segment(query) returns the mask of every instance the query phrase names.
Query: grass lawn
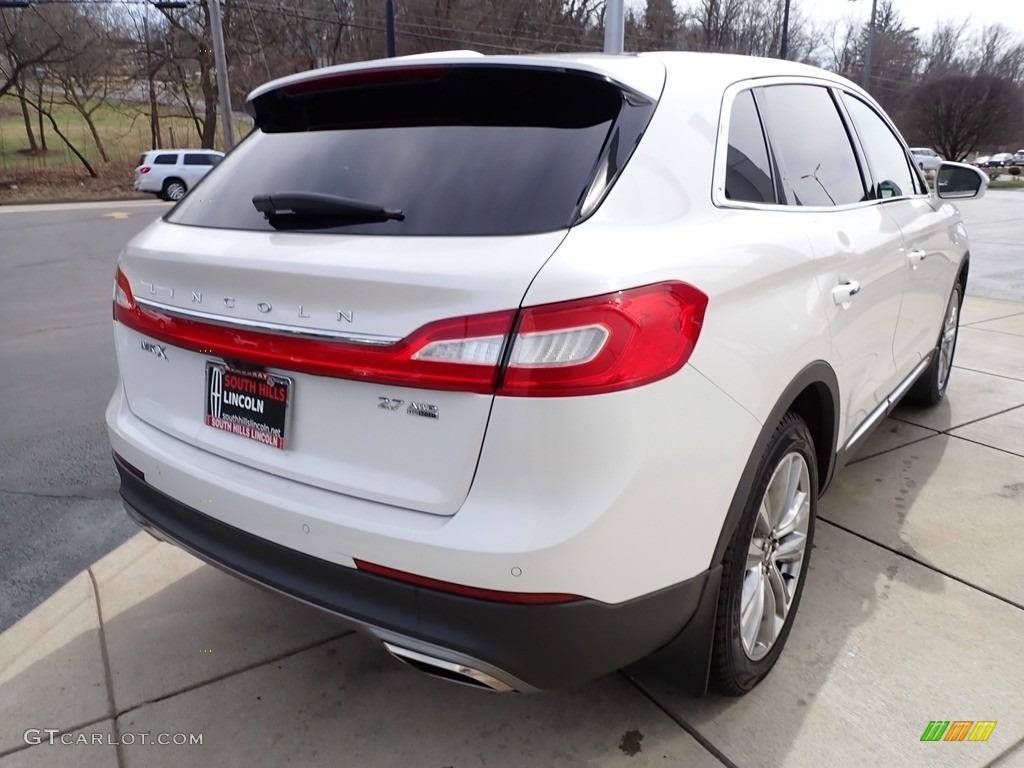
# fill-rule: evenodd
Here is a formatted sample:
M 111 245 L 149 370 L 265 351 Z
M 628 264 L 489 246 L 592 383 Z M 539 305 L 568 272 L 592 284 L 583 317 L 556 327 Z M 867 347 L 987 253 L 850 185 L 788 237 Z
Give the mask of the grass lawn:
M 73 197 L 108 196 L 113 193 L 131 193 L 132 171 L 141 153 L 152 148 L 148 117 L 140 112 L 147 106 L 113 100 L 97 109 L 93 118 L 110 161 L 104 162 L 85 121 L 72 107 L 55 105 L 52 113 L 60 129 L 93 166 L 101 178 L 92 180 L 84 167 L 55 132 L 47 118 L 43 118 L 47 150 L 45 154 L 30 155 L 23 118 L 17 98 L 9 94 L 0 99 L 0 199 L 29 199 L 45 197 Z M 200 141 L 194 123 L 179 109 L 166 107 L 160 118 L 164 147 L 199 147 Z M 249 130 L 248 124 L 236 120 L 236 137 L 243 137 Z M 30 111 L 33 130 L 39 142 L 38 115 Z M 218 131 L 217 146 L 223 147 Z
M 1019 189 L 1024 188 L 1024 179 L 1017 177 L 1007 177 L 990 180 L 989 189 Z

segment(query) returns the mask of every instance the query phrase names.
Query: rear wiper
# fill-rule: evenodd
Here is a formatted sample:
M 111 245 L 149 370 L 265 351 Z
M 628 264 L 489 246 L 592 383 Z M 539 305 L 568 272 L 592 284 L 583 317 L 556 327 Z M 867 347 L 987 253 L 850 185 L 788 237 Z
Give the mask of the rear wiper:
M 287 226 L 317 220 L 314 226 L 324 226 L 329 219 L 333 224 L 380 222 L 391 220 L 403 221 L 405 217 L 401 210 L 388 210 L 378 205 L 358 200 L 326 194 L 303 192 L 283 192 L 257 195 L 252 198 L 252 205 L 265 216 L 272 226 L 287 222 Z

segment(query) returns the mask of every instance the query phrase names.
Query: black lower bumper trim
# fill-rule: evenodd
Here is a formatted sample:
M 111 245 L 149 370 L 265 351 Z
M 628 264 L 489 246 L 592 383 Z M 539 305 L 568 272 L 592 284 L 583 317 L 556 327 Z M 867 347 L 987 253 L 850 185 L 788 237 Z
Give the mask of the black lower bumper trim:
M 362 631 L 409 638 L 484 662 L 535 689 L 547 689 L 577 684 L 623 667 L 670 643 L 698 611 L 708 574 L 625 603 L 612 605 L 590 600 L 554 605 L 511 605 L 455 595 L 399 582 L 325 561 L 279 545 L 213 519 L 159 492 L 114 458 L 121 478 L 120 493 L 129 512 L 142 526 L 190 550 L 213 565 L 336 614 Z

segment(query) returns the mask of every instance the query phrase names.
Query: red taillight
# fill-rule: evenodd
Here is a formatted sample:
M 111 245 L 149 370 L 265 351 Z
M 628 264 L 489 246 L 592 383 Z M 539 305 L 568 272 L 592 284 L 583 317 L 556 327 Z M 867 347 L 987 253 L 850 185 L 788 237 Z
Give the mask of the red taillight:
M 588 395 L 633 388 L 662 379 L 680 370 L 692 353 L 699 335 L 708 297 L 691 286 L 677 282 L 666 282 L 591 298 L 524 309 L 521 313 L 510 358 L 499 385 L 498 394 L 513 396 L 555 396 Z
M 147 166 L 143 166 L 138 169 L 139 174 L 145 174 L 149 172 L 150 172 L 151 168 Z
M 339 341 L 310 339 L 213 324 L 169 314 L 133 301 L 126 277 L 119 268 L 115 290 L 114 319 L 150 337 L 183 348 L 233 360 L 332 377 L 430 389 L 464 391 L 491 394 L 494 390 L 501 345 L 509 333 L 515 314 L 514 310 L 442 320 L 425 325 L 406 338 L 388 346 L 370 346 Z
M 116 321 L 118 318 L 118 309 L 129 311 L 135 310 L 136 307 L 129 283 L 119 266 L 116 270 L 113 300 L 113 316 Z
M 359 570 L 426 588 L 472 598 L 491 601 L 518 604 L 545 605 L 569 603 L 584 600 L 582 596 L 560 593 L 521 593 L 472 587 L 444 581 L 396 570 L 357 559 L 355 563 Z
M 448 319 L 429 323 L 398 342 L 384 346 L 370 346 L 348 342 L 307 338 L 215 324 L 168 313 L 135 301 L 125 274 L 117 269 L 113 309 L 114 319 L 148 336 L 179 347 L 232 360 L 332 377 L 409 387 L 513 396 L 564 396 L 596 394 L 637 387 L 672 375 L 687 362 L 699 335 L 708 298 L 700 291 L 683 283 L 667 282 L 576 301 Z

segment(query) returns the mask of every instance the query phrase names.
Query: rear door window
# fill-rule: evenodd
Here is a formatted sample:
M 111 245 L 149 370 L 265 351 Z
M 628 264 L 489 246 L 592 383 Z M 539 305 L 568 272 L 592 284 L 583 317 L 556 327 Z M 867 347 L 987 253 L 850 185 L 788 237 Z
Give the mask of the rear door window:
M 203 181 L 204 198 L 216 202 L 202 205 L 189 197 L 167 216 L 173 223 L 233 229 L 272 230 L 272 224 L 253 206 L 253 196 L 292 192 L 337 196 L 401 212 L 402 220 L 344 222 L 327 218 L 310 223 L 315 231 L 399 235 L 490 235 L 534 233 L 570 227 L 612 183 L 634 149 L 653 112 L 654 103 L 595 75 L 569 71 L 480 65 L 418 68 L 416 77 L 402 79 L 392 72 L 378 82 L 362 73 L 331 83 L 274 91 L 255 100 L 256 129 L 224 159 L 222 170 Z
M 788 204 L 802 206 L 835 206 L 855 203 L 867 198 L 859 166 L 848 134 L 829 89 L 820 86 L 795 84 L 764 87 L 762 91 L 767 132 L 782 174 L 783 186 Z
M 194 154 L 186 153 L 184 156 L 184 165 L 192 165 L 211 166 L 215 164 L 213 161 L 215 156 L 206 154 Z

